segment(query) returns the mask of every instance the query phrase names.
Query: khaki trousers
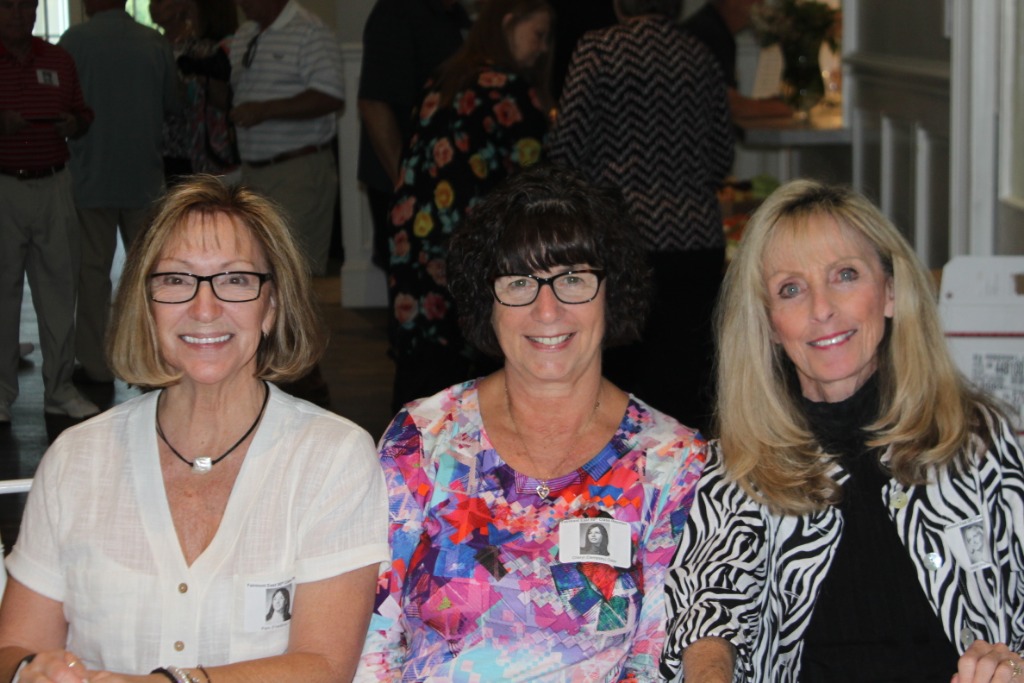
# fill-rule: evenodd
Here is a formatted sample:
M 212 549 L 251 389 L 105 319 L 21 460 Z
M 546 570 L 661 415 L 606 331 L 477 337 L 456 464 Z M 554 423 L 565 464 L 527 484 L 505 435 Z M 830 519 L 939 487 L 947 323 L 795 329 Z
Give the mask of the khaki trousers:
M 265 194 L 283 208 L 302 251 L 307 256 L 313 276 L 326 275 L 331 236 L 335 215 L 335 206 L 338 190 L 338 173 L 333 154 L 329 149 L 270 165 L 256 168 L 242 163 L 242 183 Z
M 79 248 L 79 228 L 73 203 L 70 172 L 64 170 L 50 177 L 34 180 L 21 180 L 0 174 L 0 403 L 10 405 L 18 396 L 17 368 L 21 308 L 26 274 L 38 322 L 45 402 L 56 405 L 77 396 L 71 381 L 74 364 L 75 325 L 74 320 Z

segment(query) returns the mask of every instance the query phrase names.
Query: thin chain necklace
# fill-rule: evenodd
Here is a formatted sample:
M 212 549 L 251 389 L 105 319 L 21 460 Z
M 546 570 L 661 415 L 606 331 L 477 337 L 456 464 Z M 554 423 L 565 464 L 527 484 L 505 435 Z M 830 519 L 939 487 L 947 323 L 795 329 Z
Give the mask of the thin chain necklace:
M 512 410 L 512 403 L 506 380 L 504 384 L 504 391 L 506 407 L 518 443 L 523 454 L 538 473 L 540 470 L 536 461 L 525 444 Z M 600 397 L 603 384 L 602 379 L 593 408 L 588 418 L 581 427 L 577 429 L 577 433 L 584 431 L 589 426 L 596 416 L 601 404 Z M 543 479 L 537 479 L 538 483 L 535 489 L 537 495 L 542 499 L 546 499 L 551 491 L 549 484 L 558 475 Z M 562 466 L 572 457 L 572 450 L 558 461 L 555 471 L 561 471 Z
M 213 465 L 217 464 L 225 458 L 241 445 L 253 432 L 259 423 L 265 410 L 269 397 L 269 387 L 266 382 L 263 382 L 265 390 L 264 398 L 260 409 L 254 421 L 242 437 L 220 456 L 213 458 L 206 456 L 196 457 L 194 461 L 189 461 L 171 444 L 165 435 L 160 424 L 159 413 L 159 401 L 163 394 L 158 399 L 158 403 L 156 415 L 156 430 L 158 435 L 176 457 L 186 464 L 192 467 L 193 472 L 197 474 L 205 474 L 211 470 Z

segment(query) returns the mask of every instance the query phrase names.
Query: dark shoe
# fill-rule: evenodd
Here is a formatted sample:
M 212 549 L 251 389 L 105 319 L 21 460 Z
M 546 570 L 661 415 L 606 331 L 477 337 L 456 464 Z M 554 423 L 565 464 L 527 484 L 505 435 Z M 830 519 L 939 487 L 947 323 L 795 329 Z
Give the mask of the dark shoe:
M 34 363 L 27 357 L 34 352 L 35 348 L 34 344 L 30 342 L 19 342 L 19 351 L 18 368 L 19 370 L 33 367 Z

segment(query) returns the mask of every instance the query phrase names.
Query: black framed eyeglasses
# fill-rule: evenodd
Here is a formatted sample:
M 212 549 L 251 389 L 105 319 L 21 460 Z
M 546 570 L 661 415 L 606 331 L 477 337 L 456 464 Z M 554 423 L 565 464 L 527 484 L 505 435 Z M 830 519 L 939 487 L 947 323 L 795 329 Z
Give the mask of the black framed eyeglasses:
M 209 282 L 214 295 L 221 301 L 233 303 L 253 301 L 259 298 L 264 283 L 273 279 L 273 274 L 244 271 L 230 271 L 212 275 L 202 276 L 189 273 L 175 272 L 162 272 L 149 275 L 149 295 L 151 300 L 158 303 L 173 304 L 185 303 L 194 299 L 202 282 Z
M 513 307 L 530 305 L 536 300 L 542 286 L 549 285 L 558 300 L 566 304 L 582 304 L 590 302 L 597 296 L 601 283 L 605 276 L 604 271 L 588 269 L 566 271 L 547 278 L 529 274 L 511 274 L 498 276 L 493 283 L 493 292 L 496 300 L 503 305 Z
M 242 63 L 244 68 L 250 68 L 255 58 L 256 51 L 258 47 L 258 41 L 261 34 L 257 33 L 249 42 L 243 57 Z

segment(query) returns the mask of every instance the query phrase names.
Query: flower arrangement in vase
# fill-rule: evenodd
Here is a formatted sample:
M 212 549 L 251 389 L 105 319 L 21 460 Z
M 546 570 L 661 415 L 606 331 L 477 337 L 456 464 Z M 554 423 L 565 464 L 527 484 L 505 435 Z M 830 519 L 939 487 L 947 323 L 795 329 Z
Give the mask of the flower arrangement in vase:
M 763 47 L 779 44 L 783 57 L 782 92 L 783 98 L 797 113 L 799 117 L 806 118 L 810 109 L 821 100 L 826 91 L 819 62 L 819 55 L 822 44 L 826 43 L 835 51 L 838 47 L 837 36 L 841 12 L 818 0 L 770 0 L 752 10 L 752 23 Z

